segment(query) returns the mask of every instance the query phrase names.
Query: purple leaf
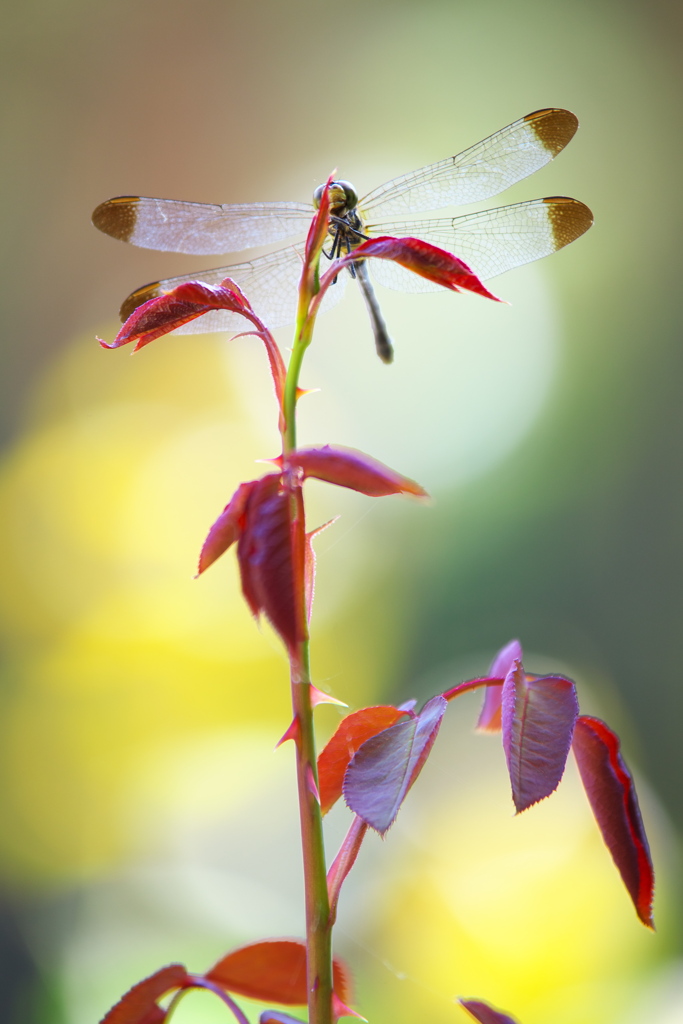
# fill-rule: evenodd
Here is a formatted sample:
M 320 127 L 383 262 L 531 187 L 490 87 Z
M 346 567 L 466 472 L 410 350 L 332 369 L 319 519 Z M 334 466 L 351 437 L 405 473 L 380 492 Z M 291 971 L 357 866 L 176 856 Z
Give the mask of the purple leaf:
M 383 836 L 393 822 L 404 799 L 423 766 L 436 738 L 448 702 L 440 694 L 431 699 L 417 715 L 386 729 L 364 742 L 351 761 L 345 775 L 343 791 L 348 806 L 369 825 Z
M 352 713 L 344 718 L 318 758 L 318 776 L 321 807 L 322 813 L 326 814 L 342 794 L 345 773 L 351 760 L 358 749 L 369 739 L 395 724 L 403 716 L 404 710 L 385 705 L 364 708 Z
M 643 825 L 632 777 L 620 753 L 618 737 L 606 724 L 597 718 L 582 715 L 577 721 L 572 745 L 584 787 L 604 840 L 633 902 L 640 920 L 649 927 L 653 927 L 651 906 L 654 886 L 654 876 L 648 842 Z
M 558 675 L 534 678 L 526 677 L 521 663 L 517 661 L 506 677 L 502 694 L 502 720 L 503 740 L 516 810 L 520 812 L 549 795 L 555 790 L 563 774 L 579 709 L 574 682 Z
M 487 1004 L 481 1001 L 460 999 L 459 1002 L 471 1015 L 480 1024 L 516 1024 L 516 1021 L 508 1015 L 494 1009 Z
M 477 724 L 477 730 L 487 732 L 499 732 L 501 728 L 501 701 L 502 689 L 499 685 L 486 688 L 484 700 Z M 522 648 L 520 642 L 515 639 L 510 642 L 496 654 L 491 664 L 488 675 L 495 678 L 499 677 L 505 679 L 508 673 L 516 661 L 522 662 Z
M 288 1014 L 279 1011 L 271 1010 L 267 1010 L 262 1012 L 259 1018 L 259 1024 L 306 1024 L 299 1018 L 295 1018 Z
M 413 711 L 418 701 L 414 698 L 410 698 L 401 704 L 397 706 L 397 710 L 408 713 Z

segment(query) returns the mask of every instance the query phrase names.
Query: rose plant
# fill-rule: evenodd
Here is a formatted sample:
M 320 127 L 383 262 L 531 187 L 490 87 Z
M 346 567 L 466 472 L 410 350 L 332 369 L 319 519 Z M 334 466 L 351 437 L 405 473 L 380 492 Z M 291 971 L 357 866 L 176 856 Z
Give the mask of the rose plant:
M 244 318 L 245 331 L 265 344 L 275 394 L 282 447 L 270 473 L 241 484 L 209 530 L 199 557 L 198 575 L 235 544 L 243 594 L 255 618 L 264 613 L 285 645 L 290 665 L 292 718 L 280 742 L 292 741 L 295 751 L 305 889 L 306 935 L 300 939 L 268 938 L 230 951 L 202 975 L 191 973 L 179 963 L 166 966 L 132 987 L 104 1017 L 102 1024 L 165 1024 L 182 998 L 194 988 L 208 989 L 222 1000 L 240 1024 L 249 1024 L 236 996 L 274 1004 L 260 1016 L 261 1024 L 299 1024 L 283 1007 L 307 1006 L 309 1024 L 331 1024 L 341 1017 L 354 1015 L 350 970 L 332 954 L 333 927 L 343 886 L 369 828 L 385 836 L 430 754 L 448 705 L 463 693 L 480 688 L 485 696 L 477 728 L 501 733 L 515 808 L 520 813 L 551 794 L 558 787 L 571 749 L 599 828 L 640 920 L 652 928 L 653 869 L 632 778 L 620 753 L 618 738 L 602 720 L 580 714 L 575 684 L 563 675 L 533 675 L 524 670 L 521 645 L 515 639 L 499 650 L 486 675 L 455 685 L 416 708 L 416 702 L 360 708 L 347 715 L 319 754 L 316 745 L 313 708 L 323 702 L 339 703 L 312 684 L 309 663 L 309 630 L 315 570 L 312 541 L 317 531 L 307 529 L 303 484 L 310 477 L 372 496 L 402 494 L 425 497 L 422 486 L 362 452 L 336 445 L 298 447 L 296 419 L 300 370 L 325 293 L 341 272 L 370 259 L 389 260 L 451 291 L 468 290 L 498 302 L 466 264 L 450 253 L 415 238 L 371 237 L 334 259 L 321 275 L 320 259 L 330 228 L 330 179 L 320 191 L 320 202 L 307 237 L 301 275 L 294 343 L 287 365 L 269 329 L 231 278 L 216 286 L 190 281 L 135 308 L 108 349 L 135 342 L 135 350 L 209 312 L 223 309 Z M 322 817 L 343 796 L 352 816 L 346 837 L 327 871 Z M 511 1024 L 513 1019 L 479 999 L 461 999 L 462 1006 L 479 1024 Z

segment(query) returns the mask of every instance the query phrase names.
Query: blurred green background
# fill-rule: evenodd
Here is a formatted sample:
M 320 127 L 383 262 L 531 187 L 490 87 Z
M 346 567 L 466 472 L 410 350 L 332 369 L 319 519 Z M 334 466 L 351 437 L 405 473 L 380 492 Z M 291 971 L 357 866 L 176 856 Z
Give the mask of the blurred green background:
M 465 1021 L 454 996 L 486 998 L 530 1024 L 670 1024 L 683 1018 L 679 917 L 683 697 L 679 669 L 683 616 L 683 357 L 680 303 L 682 8 L 673 2 L 346 1 L 27 0 L 2 6 L 2 442 L 0 517 L 2 677 L 0 727 L 0 1019 L 11 1024 L 93 1024 L 132 982 L 173 959 L 201 972 L 232 945 L 302 930 L 291 754 L 271 749 L 287 723 L 287 670 L 278 642 L 242 608 L 231 554 L 196 583 L 191 578 L 202 537 L 238 483 L 261 472 L 253 461 L 277 453 L 274 409 L 264 358 L 253 341 L 208 336 L 164 340 L 135 358 L 99 350 L 94 335 L 113 336 L 120 299 L 143 282 L 193 269 L 192 259 L 122 247 L 92 229 L 89 212 L 111 194 L 144 194 L 213 202 L 306 199 L 334 167 L 363 193 L 388 178 L 459 151 L 535 108 L 564 105 L 579 115 L 581 131 L 560 159 L 487 206 L 545 195 L 570 194 L 592 206 L 597 224 L 565 252 L 493 282 L 509 308 L 464 295 L 380 296 L 398 349 L 394 367 L 379 366 L 357 295 L 322 319 L 302 383 L 323 389 L 302 406 L 302 440 L 355 444 L 421 481 L 437 498 L 433 507 L 366 499 L 310 484 L 311 523 L 344 514 L 320 539 L 313 654 L 316 681 L 353 706 L 429 694 L 485 669 L 494 650 L 519 635 L 531 670 L 559 669 L 577 679 L 583 710 L 604 715 L 622 736 L 626 758 L 635 770 L 659 875 L 655 936 L 640 927 L 599 838 L 572 768 L 553 800 L 513 820 L 500 745 L 471 733 L 477 701 L 452 710 L 429 766 L 385 844 L 369 841 L 341 908 L 338 944 L 357 976 L 357 1006 L 372 1022 Z M 178 1024 L 224 1021 L 223 1008 L 198 995 L 178 1011 Z M 329 821 L 331 851 L 347 824 L 342 808 Z M 339 713 L 321 708 L 322 733 L 333 728 Z

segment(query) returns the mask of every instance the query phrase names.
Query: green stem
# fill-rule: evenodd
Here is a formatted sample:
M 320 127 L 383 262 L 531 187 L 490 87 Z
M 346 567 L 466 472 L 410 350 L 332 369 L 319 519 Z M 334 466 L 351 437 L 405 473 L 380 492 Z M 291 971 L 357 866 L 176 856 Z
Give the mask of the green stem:
M 284 388 L 283 413 L 284 419 L 283 444 L 284 452 L 292 451 L 296 446 L 296 408 L 298 397 L 299 378 L 304 355 L 311 342 L 317 309 L 312 314 L 309 309 L 310 299 L 306 294 L 304 283 L 302 282 L 295 332 L 294 343 L 287 370 Z
M 309 1024 L 333 1024 L 332 996 L 333 992 L 330 906 L 328 897 L 322 817 L 318 792 L 317 762 L 311 696 L 309 643 L 306 638 L 290 654 L 292 704 L 297 762 L 297 776 L 304 877 L 306 917 L 307 977 Z M 294 343 L 284 387 L 284 405 L 283 455 L 296 448 L 296 410 L 299 376 L 304 355 L 312 336 L 313 318 L 308 316 L 308 306 L 302 293 Z M 305 523 L 302 493 L 299 484 L 293 494 L 293 520 L 296 533 L 295 548 L 303 556 L 305 541 Z M 302 616 L 305 622 L 306 610 L 303 606 Z M 301 599 L 305 606 L 305 596 L 302 591 Z
M 284 389 L 284 413 L 285 429 L 283 437 L 283 444 L 285 452 L 291 451 L 296 448 L 296 408 L 299 377 L 305 351 L 310 343 L 310 333 L 306 331 L 304 327 L 297 331 L 296 338 L 289 364 Z
M 332 1024 L 332 963 L 330 911 L 327 886 L 322 819 L 318 794 L 317 766 L 311 697 L 308 641 L 304 641 L 291 659 L 292 703 L 296 723 L 297 774 L 305 890 L 307 946 L 307 972 L 309 1024 Z

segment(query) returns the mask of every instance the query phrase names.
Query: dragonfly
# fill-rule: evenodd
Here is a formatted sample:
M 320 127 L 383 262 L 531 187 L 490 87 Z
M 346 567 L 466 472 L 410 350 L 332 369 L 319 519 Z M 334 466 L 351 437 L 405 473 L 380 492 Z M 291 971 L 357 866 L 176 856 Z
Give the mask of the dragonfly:
M 342 179 L 330 185 L 331 211 L 328 259 L 350 252 L 367 238 L 379 236 L 417 237 L 454 253 L 483 281 L 559 250 L 582 235 L 594 221 L 588 206 L 567 196 L 552 196 L 453 217 L 415 218 L 417 214 L 486 201 L 546 165 L 571 141 L 579 125 L 575 114 L 562 108 L 546 108 L 530 113 L 460 153 L 390 180 L 358 199 L 354 186 Z M 233 254 L 305 234 L 325 186 L 317 188 L 312 203 L 274 202 L 217 205 L 158 198 L 122 196 L 107 200 L 94 209 L 93 225 L 111 237 L 149 249 L 196 255 Z M 244 292 L 254 309 L 271 329 L 295 323 L 298 287 L 304 253 L 303 241 L 242 262 L 149 283 L 131 293 L 121 305 L 120 315 L 123 322 L 141 304 L 168 292 L 184 282 L 196 280 L 214 286 L 229 276 Z M 416 292 L 437 290 L 441 287 L 387 260 L 353 261 L 328 290 L 320 310 L 327 310 L 341 299 L 348 277 L 356 278 L 371 319 L 378 354 L 384 362 L 391 362 L 394 350 L 370 280 L 394 290 Z M 238 332 L 244 328 L 240 315 L 218 309 L 178 329 L 175 333 Z

